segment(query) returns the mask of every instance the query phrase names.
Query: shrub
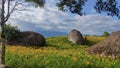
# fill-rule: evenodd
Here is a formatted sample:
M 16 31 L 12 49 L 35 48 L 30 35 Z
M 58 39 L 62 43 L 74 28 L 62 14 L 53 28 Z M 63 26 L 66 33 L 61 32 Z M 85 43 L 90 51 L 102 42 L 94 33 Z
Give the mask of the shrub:
M 17 26 L 11 26 L 11 24 L 7 24 L 6 26 L 5 24 L 5 39 L 9 41 L 12 40 L 18 39 L 20 36 L 20 31 Z
M 108 37 L 110 34 L 108 32 L 104 32 L 102 36 L 104 37 Z

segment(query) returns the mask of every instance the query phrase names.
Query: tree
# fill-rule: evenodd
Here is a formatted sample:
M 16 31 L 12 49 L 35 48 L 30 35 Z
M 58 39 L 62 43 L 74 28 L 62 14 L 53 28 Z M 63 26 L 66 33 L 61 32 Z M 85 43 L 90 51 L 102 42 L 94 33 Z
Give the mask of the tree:
M 1 57 L 1 63 L 4 64 L 5 64 L 5 25 L 8 20 L 15 9 L 17 5 L 22 4 L 25 2 L 29 2 L 34 3 L 39 6 L 42 7 L 44 6 L 45 2 L 45 0 L 24 0 L 26 1 L 23 0 L 0 0 L 0 19 L 1 33 L 1 40 L 2 50 L 1 54 L 2 52 Z M 14 1 L 14 5 L 15 6 L 11 7 L 11 1 L 12 3 Z M 5 4 L 7 4 L 6 8 L 7 6 L 7 10 L 5 10 Z
M 107 15 L 119 17 L 117 18 L 120 18 L 120 6 L 118 4 L 117 0 L 96 0 L 95 6 L 94 4 L 93 7 L 95 8 L 96 12 L 100 13 L 105 12 L 107 13 Z M 68 9 L 71 13 L 75 13 L 80 15 L 81 16 L 85 14 L 86 13 L 82 12 L 83 8 L 84 5 L 85 7 L 85 3 L 89 0 L 60 0 L 59 4 L 58 2 L 57 5 L 58 6 L 60 10 L 64 11 L 68 11 Z
M 10 24 L 6 24 L 4 28 L 5 28 L 5 38 L 7 41 L 11 41 L 16 40 L 20 38 L 21 38 L 20 33 L 20 31 L 17 26 L 13 26 Z
M 104 37 L 108 37 L 110 34 L 108 32 L 104 32 L 102 36 Z

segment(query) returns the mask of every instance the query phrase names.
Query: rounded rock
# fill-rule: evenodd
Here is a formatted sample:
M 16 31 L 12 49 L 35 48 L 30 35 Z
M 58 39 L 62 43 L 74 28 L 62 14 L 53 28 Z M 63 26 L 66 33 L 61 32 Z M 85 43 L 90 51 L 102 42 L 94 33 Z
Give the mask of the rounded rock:
M 74 43 L 81 44 L 81 45 L 84 44 L 84 40 L 82 35 L 81 32 L 75 29 L 74 29 L 70 31 L 68 35 L 68 40 Z

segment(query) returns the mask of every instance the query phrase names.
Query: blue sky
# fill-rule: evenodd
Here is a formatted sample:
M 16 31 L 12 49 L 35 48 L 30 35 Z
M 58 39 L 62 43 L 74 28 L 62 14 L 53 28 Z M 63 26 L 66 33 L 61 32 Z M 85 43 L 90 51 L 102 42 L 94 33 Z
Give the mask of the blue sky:
M 99 35 L 103 34 L 104 31 L 110 32 L 110 33 L 114 31 L 116 31 L 120 29 L 120 20 L 112 18 L 113 17 L 107 16 L 104 14 L 103 15 L 96 13 L 94 9 L 89 5 L 93 4 L 91 5 L 95 4 L 92 2 L 96 0 L 89 0 L 89 2 L 87 2 L 87 5 L 90 7 L 83 7 L 86 8 L 82 11 L 84 11 L 88 14 L 84 16 L 80 16 L 76 14 L 72 14 L 69 12 L 65 12 L 59 11 L 57 7 L 55 6 L 55 2 L 59 0 L 46 0 L 46 3 L 44 8 L 36 8 L 32 6 L 26 7 L 20 5 L 16 8 L 24 8 L 28 10 L 24 11 L 14 11 L 14 12 L 11 16 L 8 22 L 6 23 L 11 23 L 13 25 L 18 26 L 20 30 L 25 31 L 40 31 L 38 32 L 43 31 L 60 32 L 64 32 L 68 33 L 71 29 L 75 29 L 79 30 L 82 34 L 91 35 Z M 41 33 L 42 35 L 42 32 Z

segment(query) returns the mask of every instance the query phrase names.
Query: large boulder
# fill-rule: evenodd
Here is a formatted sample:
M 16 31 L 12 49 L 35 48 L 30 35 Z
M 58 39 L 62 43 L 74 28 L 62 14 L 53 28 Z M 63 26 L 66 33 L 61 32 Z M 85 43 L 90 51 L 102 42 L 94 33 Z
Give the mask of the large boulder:
M 35 32 L 29 31 L 25 31 L 20 33 L 21 38 L 20 38 L 16 40 L 8 41 L 8 44 L 11 45 L 21 45 L 32 46 L 36 45 L 34 46 L 44 46 L 46 42 L 45 43 L 45 39 L 42 35 Z
M 79 44 L 84 44 L 84 40 L 82 35 L 78 30 L 74 29 L 70 31 L 68 35 L 68 40 L 74 43 Z
M 88 48 L 87 52 L 91 54 L 100 54 L 102 56 L 111 56 L 112 58 L 119 57 L 120 57 L 120 30 L 115 32 L 114 32 L 104 40 L 97 44 L 92 46 L 93 47 Z

